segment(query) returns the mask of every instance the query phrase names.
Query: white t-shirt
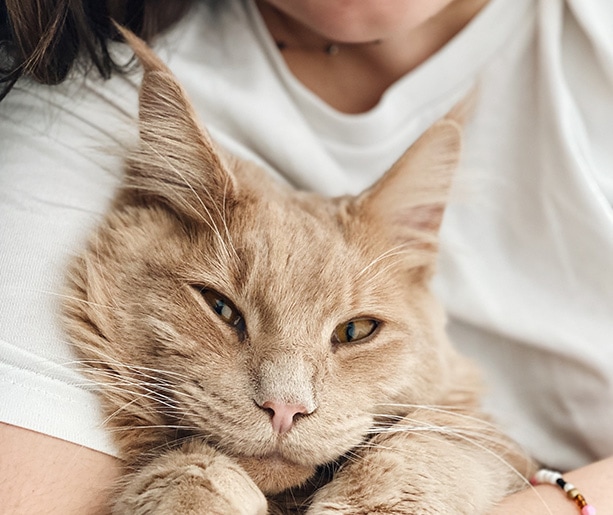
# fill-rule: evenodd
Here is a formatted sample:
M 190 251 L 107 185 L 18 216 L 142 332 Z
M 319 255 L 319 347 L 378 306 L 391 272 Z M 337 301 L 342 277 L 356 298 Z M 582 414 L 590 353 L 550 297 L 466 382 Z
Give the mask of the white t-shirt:
M 199 6 L 159 43 L 159 51 L 186 88 L 200 116 L 216 140 L 239 155 L 253 159 L 297 186 L 332 195 L 358 192 L 374 182 L 422 132 L 478 84 L 478 104 L 465 132 L 465 147 L 454 198 L 443 221 L 440 271 L 434 283 L 450 314 L 449 332 L 460 349 L 482 362 L 490 388 L 486 404 L 507 429 L 539 459 L 564 470 L 613 453 L 613 31 L 613 4 L 608 0 L 492 0 L 468 26 L 432 58 L 393 85 L 373 110 L 356 116 L 339 113 L 317 98 L 291 75 L 251 1 L 233 0 L 216 16 Z M 0 420 L 112 453 L 114 449 L 103 429 L 92 387 L 82 377 L 57 322 L 64 268 L 108 205 L 121 178 L 121 157 L 136 135 L 138 72 L 104 82 L 93 77 L 75 78 L 52 88 L 21 82 L 0 105 Z

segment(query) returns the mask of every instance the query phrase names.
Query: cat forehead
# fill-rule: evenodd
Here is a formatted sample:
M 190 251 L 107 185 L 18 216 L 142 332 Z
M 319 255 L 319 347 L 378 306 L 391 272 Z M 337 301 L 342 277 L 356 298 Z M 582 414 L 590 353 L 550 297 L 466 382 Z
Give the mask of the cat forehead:
M 225 199 L 217 207 L 225 212 L 225 219 L 217 222 L 218 227 L 213 229 L 228 239 L 226 247 L 233 247 L 239 257 L 239 263 L 234 263 L 235 276 L 256 273 L 261 277 L 268 276 L 271 283 L 294 274 L 298 282 L 302 276 L 329 282 L 348 280 L 373 262 L 378 256 L 389 248 L 390 243 L 373 219 L 361 216 L 353 209 L 355 198 L 350 196 L 331 198 L 312 192 L 298 190 L 277 179 L 269 172 L 250 162 L 232 157 L 226 162 L 237 184 L 233 200 Z M 201 230 L 210 236 L 211 228 L 208 224 L 201 224 Z M 223 260 L 227 254 L 226 249 L 221 249 Z
M 389 249 L 389 243 L 371 232 L 371 227 L 352 217 L 345 216 L 342 203 L 312 195 L 298 195 L 282 203 L 268 202 L 261 215 L 247 223 L 235 241 L 244 271 L 280 289 L 301 291 L 312 290 L 314 297 L 323 292 L 314 290 L 336 288 L 339 293 L 359 287 L 363 292 L 370 288 L 372 276 L 377 274 L 381 266 L 390 266 L 389 261 L 378 261 L 379 257 Z
M 333 202 L 313 195 L 299 195 L 277 196 L 269 195 L 265 198 L 258 198 L 250 202 L 238 203 L 232 213 L 231 235 L 242 250 L 244 254 L 252 259 L 259 259 L 265 262 L 267 257 L 272 265 L 282 260 L 287 261 L 299 259 L 316 261 L 326 256 L 330 259 L 339 254 L 344 254 L 352 243 L 345 238 L 343 225 L 338 219 Z
M 339 234 L 338 200 L 321 196 L 315 193 L 297 190 L 273 177 L 270 173 L 250 163 L 236 160 L 237 166 L 232 172 L 238 183 L 237 193 L 229 214 L 232 218 L 234 230 L 240 235 L 263 242 L 267 242 L 268 246 L 300 244 L 302 237 L 324 242 L 333 240 Z

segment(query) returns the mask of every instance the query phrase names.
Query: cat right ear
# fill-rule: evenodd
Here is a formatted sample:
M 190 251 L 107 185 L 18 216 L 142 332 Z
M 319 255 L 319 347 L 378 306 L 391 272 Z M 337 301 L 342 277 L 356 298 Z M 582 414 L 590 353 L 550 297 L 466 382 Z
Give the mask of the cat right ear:
M 362 223 L 369 225 L 371 230 L 384 234 L 392 245 L 399 246 L 412 251 L 406 253 L 412 267 L 425 267 L 431 270 L 436 260 L 438 233 L 451 188 L 453 175 L 459 161 L 461 146 L 461 135 L 460 126 L 452 120 L 445 119 L 436 123 L 417 140 L 383 177 L 356 199 L 354 207 Z
M 197 117 L 182 87 L 172 73 L 147 44 L 132 33 L 118 26 L 120 32 L 136 54 L 144 69 L 139 98 L 139 122 L 140 146 L 128 159 L 126 187 L 133 194 L 151 201 L 160 201 L 181 216 L 198 221 L 217 213 L 237 188 L 233 175 L 228 170 L 206 131 L 197 121 Z

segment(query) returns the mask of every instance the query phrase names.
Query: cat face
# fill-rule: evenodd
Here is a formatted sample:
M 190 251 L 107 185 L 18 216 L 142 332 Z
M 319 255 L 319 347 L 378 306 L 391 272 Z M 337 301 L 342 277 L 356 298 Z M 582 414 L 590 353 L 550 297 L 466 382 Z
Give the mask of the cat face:
M 146 66 L 141 95 L 141 146 L 128 163 L 125 185 L 109 215 L 74 266 L 66 315 L 68 330 L 93 378 L 102 385 L 103 402 L 124 458 L 134 462 L 161 445 L 196 435 L 239 461 L 265 493 L 274 493 L 303 482 L 321 465 L 337 459 L 365 440 L 375 426 L 391 423 L 407 404 L 433 403 L 445 392 L 449 349 L 443 331 L 443 314 L 426 286 L 435 260 L 436 236 L 459 147 L 458 131 L 452 122 L 441 122 L 428 131 L 379 182 L 360 196 L 328 199 L 279 185 L 254 165 L 228 156 L 217 150 L 197 123 L 190 107 L 175 79 L 146 50 L 135 48 Z

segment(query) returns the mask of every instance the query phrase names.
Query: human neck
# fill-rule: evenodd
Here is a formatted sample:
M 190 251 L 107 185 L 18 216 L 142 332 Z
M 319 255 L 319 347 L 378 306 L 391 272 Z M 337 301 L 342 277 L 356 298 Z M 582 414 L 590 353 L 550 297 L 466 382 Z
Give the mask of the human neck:
M 347 113 L 358 113 L 367 111 L 376 105 L 383 94 L 392 84 L 425 61 L 444 46 L 478 13 L 489 0 L 455 0 L 436 15 L 411 30 L 388 34 L 380 40 L 351 43 L 338 42 L 327 38 L 280 11 L 264 0 L 257 0 L 258 7 L 273 38 L 284 45 L 282 54 L 290 70 L 304 85 L 337 110 Z M 325 52 L 330 44 L 335 44 L 339 51 L 332 56 Z

